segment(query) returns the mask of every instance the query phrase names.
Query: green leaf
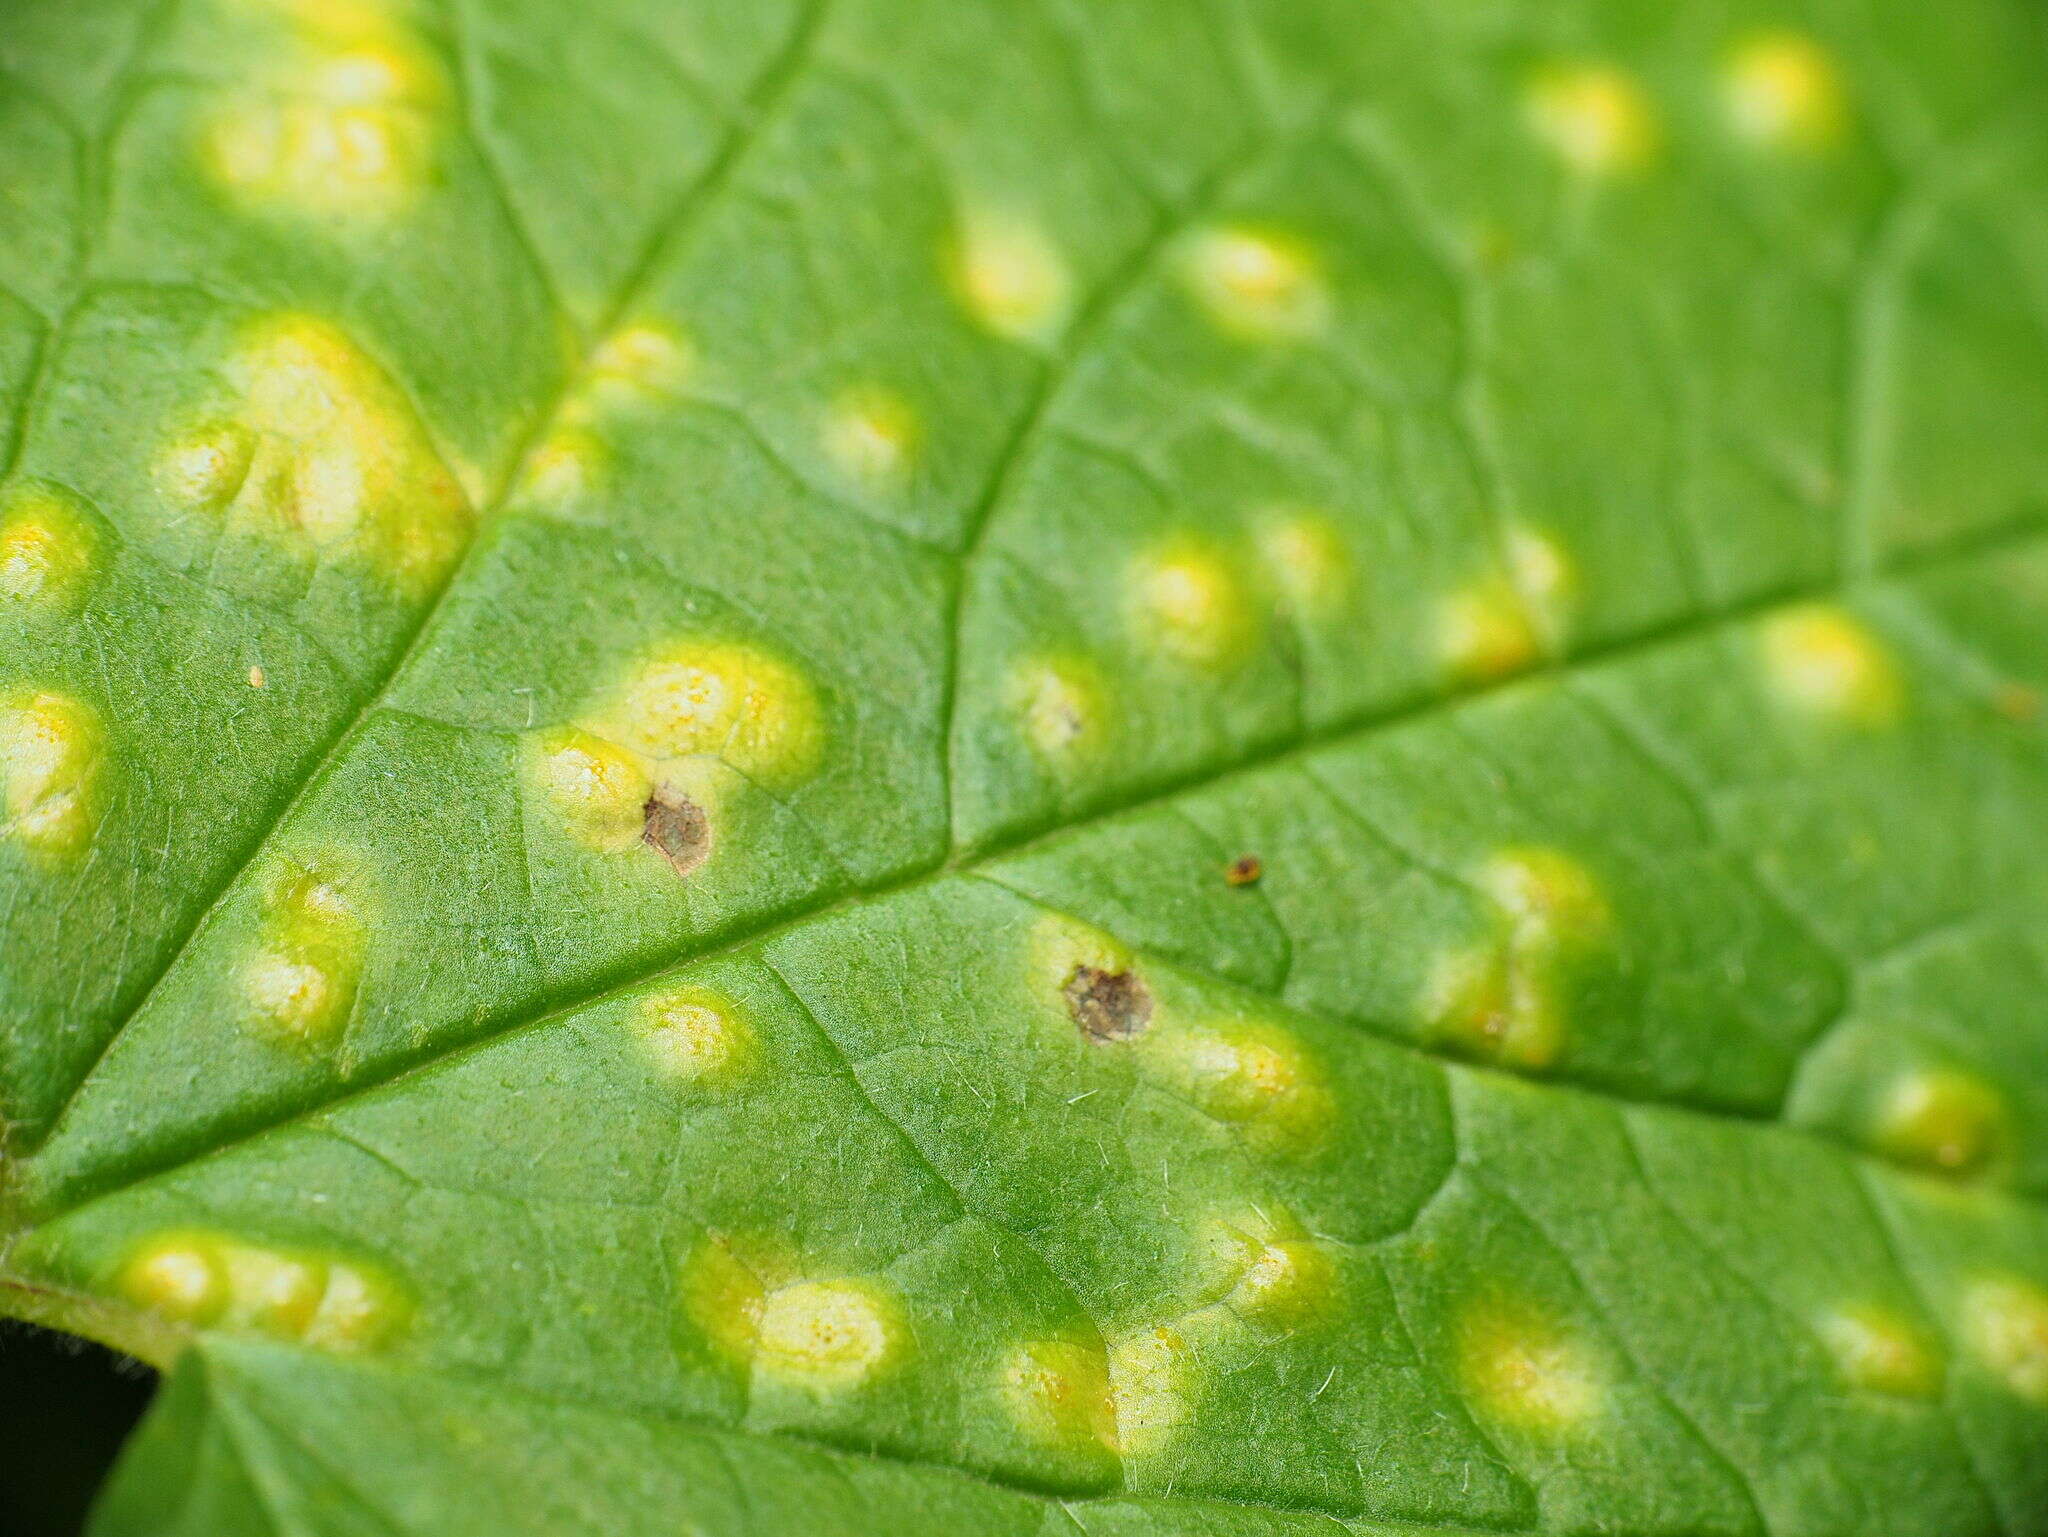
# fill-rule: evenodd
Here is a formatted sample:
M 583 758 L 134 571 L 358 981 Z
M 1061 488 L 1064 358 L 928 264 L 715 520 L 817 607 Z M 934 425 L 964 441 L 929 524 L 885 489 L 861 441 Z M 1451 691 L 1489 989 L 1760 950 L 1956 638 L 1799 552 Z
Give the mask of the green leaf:
M 98 1511 L 100 1533 L 1077 1533 L 2023 1534 L 2048 1524 L 2048 503 L 2048 79 L 2025 1 L 1355 1 L 647 0 L 13 0 L 0 31 L 0 628 L 0 1098 L 8 1123 L 0 1308 L 135 1351 L 171 1375 Z

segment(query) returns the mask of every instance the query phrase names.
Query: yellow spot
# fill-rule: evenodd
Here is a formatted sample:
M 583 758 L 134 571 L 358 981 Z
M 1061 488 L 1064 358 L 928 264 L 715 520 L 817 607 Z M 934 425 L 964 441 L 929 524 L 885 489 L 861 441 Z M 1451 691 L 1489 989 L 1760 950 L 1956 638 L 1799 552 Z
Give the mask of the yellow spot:
M 203 163 L 214 181 L 248 203 L 346 222 L 385 220 L 407 209 L 431 180 L 446 113 L 446 91 L 431 56 L 410 31 L 378 8 L 327 5 L 299 10 L 289 40 L 266 43 L 268 68 L 217 104 L 203 130 Z
M 1551 642 L 1555 642 L 1575 586 L 1575 573 L 1563 550 L 1549 536 L 1523 525 L 1508 529 L 1505 539 L 1508 570 L 1514 585 Z
M 1526 597 L 1513 583 L 1497 577 L 1484 580 L 1448 598 L 1441 606 L 1436 619 L 1437 649 L 1453 677 L 1472 682 L 1492 682 L 1526 670 L 1541 660 L 1546 650 L 1546 638 Z
M 1435 1040 L 1472 1058 L 1502 1066 L 1530 1070 L 1550 1066 L 1563 1047 L 1565 1030 L 1560 991 L 1569 967 L 1605 936 L 1612 919 L 1606 901 L 1588 872 L 1566 856 L 1548 848 L 1516 847 L 1499 851 L 1476 872 L 1474 883 L 1493 910 L 1494 935 L 1490 942 L 1444 954 L 1435 964 L 1424 994 L 1423 1014 Z
M 753 1065 L 756 1047 L 754 1032 L 740 1008 L 730 1000 L 705 988 L 689 987 L 659 993 L 642 1000 L 640 1033 L 650 1061 L 664 1078 L 680 1084 L 719 1086 L 743 1077 Z
M 1904 692 L 1896 667 L 1883 645 L 1862 623 L 1834 605 L 1812 604 L 1789 609 L 1763 621 L 1760 633 L 1767 679 L 1784 704 L 1802 713 L 1860 727 L 1879 727 L 1896 719 Z
M 1065 325 L 1070 313 L 1072 283 L 1065 260 L 1040 223 L 1016 213 L 984 209 L 966 217 L 948 261 L 954 287 L 972 316 L 986 329 L 1010 340 L 1049 342 Z
M 543 733 L 536 742 L 535 776 L 548 799 L 579 841 L 600 852 L 619 852 L 641 843 L 644 831 L 644 809 L 655 788 L 645 759 L 582 731 L 571 728 Z
M 713 1236 L 697 1248 L 684 1272 L 684 1306 L 694 1322 L 725 1355 L 771 1378 L 821 1392 L 842 1391 L 859 1386 L 900 1359 L 908 1347 L 908 1332 L 895 1291 L 878 1278 L 806 1278 L 799 1275 L 794 1259 L 773 1240 L 736 1240 Z
M 94 534 L 69 497 L 41 486 L 16 490 L 0 501 L 0 604 L 45 607 L 77 597 L 90 573 L 95 543 Z
M 1284 1213 L 1272 1214 L 1256 1209 L 1210 1223 L 1205 1236 L 1221 1275 L 1220 1301 L 1240 1318 L 1274 1329 L 1299 1329 L 1330 1321 L 1337 1300 L 1338 1271 L 1325 1249 Z
M 757 1329 L 756 1361 L 759 1369 L 771 1376 L 821 1390 L 839 1390 L 857 1386 L 881 1368 L 902 1347 L 902 1331 L 893 1300 L 877 1282 L 865 1280 L 800 1281 L 768 1292 L 763 1301 Z
M 304 1259 L 263 1248 L 237 1244 L 222 1244 L 216 1250 L 226 1293 L 239 1313 L 243 1325 L 282 1338 L 300 1338 L 310 1324 L 325 1288 L 324 1267 Z
M 1424 991 L 1423 1015 L 1433 1041 L 1472 1059 L 1510 1068 L 1537 1070 L 1551 1065 L 1563 1047 L 1564 1027 L 1554 979 L 1548 966 L 1527 963 L 1507 943 L 1445 953 L 1434 965 Z
M 1301 339 L 1321 331 L 1330 319 L 1331 299 L 1316 257 L 1302 241 L 1286 235 L 1243 227 L 1223 227 L 1200 232 L 1187 241 L 1181 265 L 1183 278 L 1193 296 L 1219 327 L 1236 336 L 1260 341 Z
M 1326 614 L 1341 599 L 1351 579 L 1351 558 L 1342 535 L 1330 519 L 1314 512 L 1276 513 L 1264 519 L 1258 538 L 1258 550 L 1270 584 L 1280 597 L 1284 610 L 1298 621 Z
M 310 870 L 296 869 L 278 879 L 264 896 L 257 947 L 241 968 L 240 985 L 252 1026 L 264 1036 L 298 1047 L 326 1045 L 345 1023 L 354 1001 L 367 947 L 367 931 L 354 904 L 335 883 Z
M 389 1278 L 363 1265 L 333 1256 L 253 1245 L 207 1232 L 161 1234 L 135 1249 L 121 1269 L 117 1286 L 130 1301 L 182 1325 L 257 1333 L 322 1349 L 347 1352 L 374 1348 L 401 1327 L 410 1309 Z
M 1023 662 L 1013 673 L 1007 689 L 1011 707 L 1020 719 L 1024 740 L 1038 758 L 1057 771 L 1070 772 L 1096 757 L 1106 737 L 1108 721 L 1105 694 L 1098 671 L 1084 660 L 1068 656 Z
M 1989 1084 L 1975 1076 L 1953 1069 L 1905 1073 L 1892 1083 L 1877 1110 L 1872 1127 L 1872 1145 L 1903 1162 L 1946 1174 L 1964 1175 L 1984 1173 L 2003 1162 L 2010 1146 L 2010 1123 L 2005 1099 Z
M 520 467 L 516 493 L 522 503 L 562 507 L 581 501 L 595 489 L 611 458 L 600 429 L 605 422 L 677 397 L 688 384 L 695 362 L 691 346 L 674 328 L 648 317 L 620 325 L 594 347 L 567 389 L 558 412 Z
M 529 455 L 520 473 L 519 496 L 523 502 L 559 506 L 575 503 L 593 491 L 608 455 L 602 441 L 585 427 L 561 424 L 549 432 Z
M 1975 1282 L 1963 1297 L 1963 1336 L 1971 1352 L 2016 1395 L 2048 1407 L 2048 1289 L 2017 1277 L 1996 1277 Z
M 397 385 L 338 328 L 307 316 L 282 316 L 251 326 L 225 371 L 238 395 L 229 415 L 167 445 L 155 463 L 157 489 L 179 510 L 205 513 L 324 555 L 347 552 L 368 560 L 410 593 L 423 593 L 437 583 L 467 543 L 472 520 L 468 504 Z
M 1114 1342 L 1107 1353 L 1114 1423 L 1120 1450 L 1127 1456 L 1143 1456 L 1162 1450 L 1192 1417 L 1197 1388 L 1191 1349 L 1186 1338 L 1172 1327 L 1160 1326 L 1137 1331 Z
M 249 686 L 256 689 L 264 689 L 267 685 L 267 677 L 263 668 L 259 666 L 251 665 L 247 675 L 247 681 Z
M 1335 1105 L 1322 1074 L 1296 1040 L 1280 1026 L 1257 1021 L 1235 1020 L 1160 1032 L 1148 1047 L 1144 1064 L 1175 1092 L 1209 1115 L 1232 1126 L 1262 1151 L 1299 1156 L 1316 1149 L 1335 1120 Z
M 1137 640 L 1178 662 L 1201 668 L 1218 668 L 1241 658 L 1252 638 L 1256 626 L 1239 577 L 1225 552 L 1197 540 L 1180 540 L 1137 558 L 1129 576 L 1131 622 Z
M 678 393 L 687 382 L 692 366 L 691 351 L 682 337 L 667 325 L 644 319 L 620 327 L 599 343 L 590 356 L 578 388 L 571 397 L 586 412 L 636 405 Z
M 641 664 L 615 692 L 608 711 L 590 723 L 595 733 L 658 762 L 700 755 L 718 759 L 751 779 L 782 785 L 798 782 L 816 771 L 823 735 L 818 703 L 811 685 L 791 664 L 751 644 L 733 641 L 698 641 L 674 646 Z
M 232 424 L 213 424 L 169 444 L 158 455 L 153 469 L 155 484 L 166 500 L 181 508 L 214 513 L 224 509 L 242 487 L 256 448 L 251 434 Z
M 1587 1344 L 1533 1308 L 1510 1304 L 1483 1304 L 1469 1308 L 1459 1321 L 1456 1344 L 1456 1369 L 1464 1391 L 1485 1418 L 1503 1426 L 1540 1436 L 1557 1436 L 1578 1427 L 1600 1412 L 1605 1396 L 1602 1374 Z
M 1517 527 L 1505 535 L 1505 575 L 1485 578 L 1447 599 L 1437 616 L 1437 649 L 1454 677 L 1473 682 L 1492 682 L 1525 670 L 1558 648 L 1562 640 L 1576 579 L 1569 561 L 1554 541 L 1534 530 Z
M 5 821 L 0 831 L 38 855 L 51 858 L 76 856 L 89 845 L 99 822 L 99 784 L 104 754 L 103 735 L 95 715 L 77 699 L 42 691 L 0 707 L 0 788 L 4 788 Z
M 401 1311 L 391 1288 L 380 1276 L 350 1264 L 333 1262 L 328 1265 L 327 1282 L 319 1305 L 301 1337 L 302 1343 L 317 1348 L 344 1351 L 367 1348 L 386 1334 Z
M 1933 1399 L 1942 1391 L 1942 1359 L 1927 1338 L 1912 1322 L 1894 1310 L 1873 1304 L 1855 1304 L 1827 1313 L 1817 1321 L 1817 1331 L 1845 1381 L 1861 1390 L 1901 1398 Z
M 755 1349 L 759 1317 L 769 1284 L 795 1277 L 794 1261 L 777 1244 L 713 1235 L 698 1246 L 683 1268 L 681 1289 L 684 1310 L 693 1323 L 720 1352 L 735 1362 L 750 1365 Z
M 121 1291 L 136 1304 L 175 1320 L 197 1322 L 211 1316 L 225 1297 L 225 1283 L 211 1246 L 167 1239 L 141 1251 L 132 1258 L 122 1273 Z
M 1555 64 L 1538 72 L 1527 88 L 1526 108 L 1531 128 L 1572 171 L 1589 176 L 1607 176 L 1640 170 L 1654 158 L 1661 138 L 1652 108 L 1634 78 L 1607 64 Z
M 1503 848 L 1479 869 L 1474 882 L 1511 926 L 1518 943 L 1526 949 L 1585 943 L 1598 938 L 1610 923 L 1609 907 L 1591 875 L 1579 864 L 1556 850 L 1530 846 Z
M 1762 147 L 1812 152 L 1826 148 L 1840 140 L 1846 125 L 1847 112 L 1841 82 L 1831 59 L 1811 38 L 1789 31 L 1769 31 L 1752 36 L 1730 54 L 1723 75 L 1724 107 L 1734 132 L 1745 141 Z
M 822 444 L 827 459 L 848 479 L 873 487 L 898 480 L 908 466 L 918 442 L 918 422 L 908 406 L 897 394 L 869 385 L 844 392 L 834 402 L 823 423 Z
M 1119 1444 L 1106 1353 L 1100 1344 L 1068 1340 L 1033 1342 L 1020 1347 L 1002 1369 L 1001 1382 L 1004 1398 L 1021 1427 L 1035 1440 L 1059 1446 L 1116 1450 Z

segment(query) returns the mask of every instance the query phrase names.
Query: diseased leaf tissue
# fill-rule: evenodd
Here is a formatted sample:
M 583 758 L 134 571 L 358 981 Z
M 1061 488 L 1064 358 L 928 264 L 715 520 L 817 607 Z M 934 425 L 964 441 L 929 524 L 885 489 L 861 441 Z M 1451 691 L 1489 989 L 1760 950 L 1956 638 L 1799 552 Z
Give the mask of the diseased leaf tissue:
M 13 0 L 0 20 L 0 931 L 0 1094 L 8 1124 L 0 1309 L 100 1338 L 172 1370 L 96 1517 L 100 1536 L 512 1532 L 1263 1534 L 1403 1530 L 1967 1537 L 2048 1529 L 2048 196 L 2048 38 L 2023 0 L 1379 0 L 592 0 Z

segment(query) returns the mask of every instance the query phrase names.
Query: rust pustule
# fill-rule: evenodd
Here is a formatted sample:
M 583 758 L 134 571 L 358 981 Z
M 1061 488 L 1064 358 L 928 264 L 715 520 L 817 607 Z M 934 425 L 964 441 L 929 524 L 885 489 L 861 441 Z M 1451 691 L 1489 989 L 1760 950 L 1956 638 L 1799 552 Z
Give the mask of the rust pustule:
M 643 841 L 667 859 L 678 875 L 687 876 L 701 866 L 709 854 L 712 842 L 711 826 L 705 810 L 687 797 L 668 788 L 657 786 L 643 806 Z
M 1110 971 L 1084 964 L 1077 965 L 1061 988 L 1070 1018 L 1089 1040 L 1106 1043 L 1130 1039 L 1143 1031 L 1151 1022 L 1154 1001 L 1143 981 L 1131 971 Z

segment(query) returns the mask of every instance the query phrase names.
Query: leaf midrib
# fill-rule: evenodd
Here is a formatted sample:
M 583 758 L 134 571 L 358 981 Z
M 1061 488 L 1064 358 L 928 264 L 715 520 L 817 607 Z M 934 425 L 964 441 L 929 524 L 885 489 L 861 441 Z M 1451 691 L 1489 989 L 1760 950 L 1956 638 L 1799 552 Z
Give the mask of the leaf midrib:
M 1777 610 L 1869 589 L 2048 537 L 2048 509 L 1999 526 L 1900 555 L 1868 577 L 1816 582 L 1733 603 L 1713 613 L 1688 616 L 1596 646 L 1515 676 L 1336 722 L 1215 769 L 1196 771 L 1134 790 L 1072 821 L 952 854 L 902 876 L 811 903 L 777 919 L 737 931 L 702 949 L 682 948 L 659 959 L 595 981 L 571 996 L 505 1021 L 488 1032 L 393 1061 L 347 1084 L 346 1089 L 193 1151 L 134 1167 L 75 1201 L 40 1212 L 24 1232 L 184 1168 L 221 1157 L 274 1132 L 297 1125 L 520 1033 L 540 1028 L 633 991 L 669 970 L 734 954 L 810 924 L 955 877 L 980 875 L 990 865 L 1087 832 L 1115 818 L 1284 765 L 1331 748 L 1466 708 L 1489 697 L 1605 666 L 1724 632 Z M 1630 1095 L 1561 1078 L 1533 1081 L 1614 1104 L 1663 1108 L 1752 1128 L 1771 1126 L 1812 1139 L 1864 1166 L 1896 1171 L 1891 1162 L 1816 1131 L 1722 1107 Z M 1442 1063 L 1457 1060 L 1417 1044 L 1374 1035 L 1376 1041 Z M 2048 1209 L 2048 1198 L 2004 1190 L 2000 1196 L 2032 1209 Z M 1362 1030 L 1356 1021 L 1332 1021 Z
M 213 1157 L 460 1055 L 633 989 L 663 971 L 762 942 L 789 929 L 1070 837 L 1129 812 L 1305 756 L 1342 741 L 1454 709 L 1494 692 L 1727 628 L 1776 608 L 1860 590 L 1923 569 L 2020 543 L 2048 531 L 2048 512 L 2017 518 L 1882 562 L 1860 552 L 1828 578 L 1669 618 L 1506 679 L 1345 716 L 1229 762 L 1129 786 L 1075 821 L 960 848 L 893 879 L 802 905 L 774 921 L 737 929 L 701 951 L 683 947 L 654 961 L 598 978 L 574 994 L 507 1020 L 486 1033 L 392 1062 L 335 1094 L 193 1152 L 138 1166 L 75 1202 L 44 1213 L 44 1222 L 185 1165 Z M 1217 168 L 1176 208 L 1160 208 L 1147 235 L 1088 294 L 1061 345 L 1046 356 L 1035 387 L 973 506 L 957 560 L 949 628 L 955 638 L 942 706 L 947 804 L 952 805 L 951 727 L 961 677 L 959 644 L 968 576 L 1022 459 L 1048 424 L 1070 370 L 1087 355 L 1086 342 L 1150 269 L 1175 232 L 1200 216 L 1221 191 L 1279 144 L 1309 137 L 1328 117 L 1329 104 Z M 480 530 L 362 705 L 328 740 L 310 771 L 261 830 L 110 1033 L 32 1151 L 47 1146 L 127 1028 L 142 1013 L 252 862 L 382 711 L 414 658 L 432 643 L 438 617 L 488 539 L 530 449 L 544 435 L 583 370 L 566 369 L 560 387 L 512 453 L 500 484 L 479 506 Z M 758 76 L 719 151 L 658 224 L 593 334 L 601 338 L 627 315 L 678 240 L 774 123 L 802 79 L 831 0 L 806 0 L 778 55 Z M 465 125 L 511 222 L 519 219 L 472 118 L 467 75 L 463 79 Z M 1664 1104 L 1757 1125 L 1762 1117 L 1572 1085 L 1581 1091 L 1626 1103 Z M 552 294 L 552 278 L 521 233 L 538 281 Z M 68 314 L 49 332 L 44 357 L 55 348 Z M 26 439 L 33 398 L 23 406 L 20 442 Z M 1853 439 L 1859 462 L 1872 445 Z M 130 67 L 147 51 L 147 28 Z M 157 19 L 169 16 L 177 0 L 167 0 Z

